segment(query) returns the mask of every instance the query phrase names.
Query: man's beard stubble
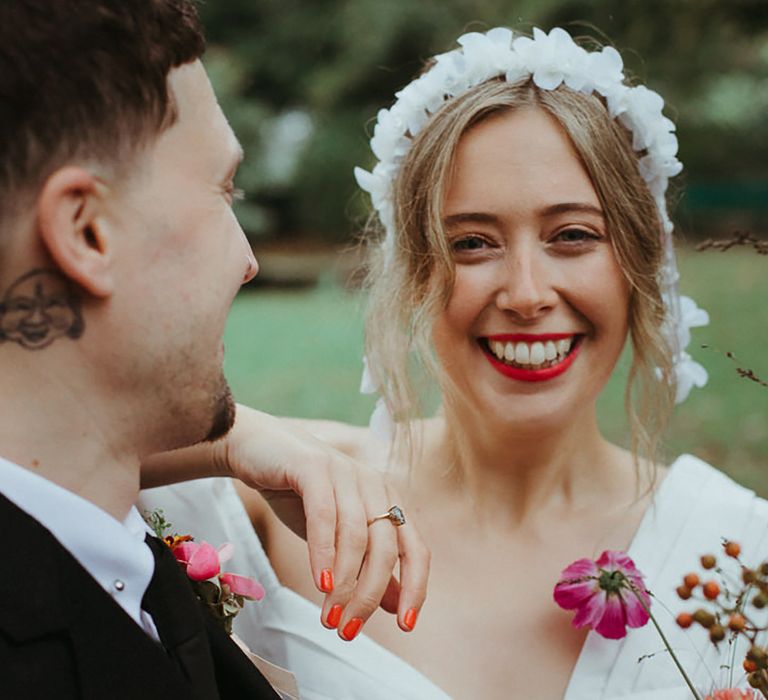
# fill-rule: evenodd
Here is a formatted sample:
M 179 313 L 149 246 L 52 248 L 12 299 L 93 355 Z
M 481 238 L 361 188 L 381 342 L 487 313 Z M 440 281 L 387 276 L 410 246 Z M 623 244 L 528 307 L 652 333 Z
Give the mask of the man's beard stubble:
M 221 380 L 222 385 L 213 405 L 213 411 L 212 422 L 207 435 L 202 442 L 213 442 L 223 437 L 230 431 L 234 424 L 236 415 L 236 409 L 234 399 L 230 388 L 225 378 L 222 375 Z

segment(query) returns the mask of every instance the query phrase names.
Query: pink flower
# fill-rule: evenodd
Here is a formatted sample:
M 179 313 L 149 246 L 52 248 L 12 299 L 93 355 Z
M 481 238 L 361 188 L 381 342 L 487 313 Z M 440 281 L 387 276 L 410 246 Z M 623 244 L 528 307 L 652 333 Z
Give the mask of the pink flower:
M 749 690 L 729 689 L 715 690 L 712 694 L 705 696 L 704 700 L 755 700 L 757 696 L 755 691 Z
M 638 570 L 629 556 L 622 552 L 604 551 L 596 561 L 581 559 L 574 562 L 563 571 L 553 593 L 555 602 L 562 608 L 577 611 L 571 624 L 576 628 L 588 626 L 605 638 L 618 639 L 625 637 L 627 627 L 635 628 L 644 626 L 649 620 L 650 599 L 643 583 L 643 576 Z M 637 597 L 642 597 L 645 607 Z
M 211 578 L 220 572 L 220 565 L 219 554 L 213 546 L 204 541 L 200 543 L 189 541 L 177 545 L 172 551 L 175 557 L 185 568 L 188 577 L 195 581 L 203 581 Z
M 261 600 L 265 594 L 264 588 L 255 579 L 231 573 L 224 573 L 219 576 L 220 582 L 228 586 L 231 592 L 249 599 L 257 601 Z

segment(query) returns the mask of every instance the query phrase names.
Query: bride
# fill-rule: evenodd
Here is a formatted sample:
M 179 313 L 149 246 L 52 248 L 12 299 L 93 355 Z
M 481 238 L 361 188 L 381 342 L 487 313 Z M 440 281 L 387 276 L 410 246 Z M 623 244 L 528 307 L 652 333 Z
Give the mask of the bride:
M 554 605 L 551 592 L 561 570 L 574 559 L 598 556 L 602 550 L 626 550 L 646 576 L 667 631 L 702 691 L 718 683 L 718 656 L 701 635 L 675 629 L 677 579 L 724 536 L 741 541 L 745 551 L 760 557 L 768 516 L 766 504 L 693 456 L 681 456 L 669 467 L 660 466 L 657 447 L 673 403 L 706 382 L 706 373 L 685 352 L 691 326 L 706 324 L 706 315 L 679 294 L 665 195 L 668 179 L 680 171 L 673 123 L 663 116 L 661 97 L 624 79 L 620 55 L 611 48 L 586 52 L 561 29 L 526 37 L 496 29 L 459 38 L 460 48 L 435 58 L 428 70 L 399 93 L 394 107 L 380 112 L 371 145 L 378 161 L 372 172 L 357 170 L 358 183 L 371 194 L 380 224 L 372 233 L 365 385 L 382 393 L 370 430 L 326 422 L 296 421 L 299 425 L 359 460 L 385 465 L 407 519 L 413 517 L 432 552 L 429 597 L 423 609 L 400 602 L 399 630 L 382 614 L 368 620 L 320 595 L 308 569 L 304 543 L 276 517 L 259 492 L 237 486 L 248 520 L 230 485 L 200 488 L 186 500 L 242 549 L 269 592 L 260 610 L 239 629 L 250 646 L 295 670 L 303 698 L 562 698 L 687 698 L 688 693 L 649 625 L 618 643 L 571 625 L 571 616 Z M 627 395 L 630 451 L 608 442 L 599 429 L 595 405 L 628 339 L 633 352 Z M 437 416 L 420 420 L 412 372 L 414 357 L 438 384 L 443 402 Z M 249 451 L 248 409 L 242 408 L 230 440 L 230 459 L 245 470 Z M 171 503 L 173 496 L 163 491 L 156 502 Z M 369 528 L 398 527 L 382 519 Z

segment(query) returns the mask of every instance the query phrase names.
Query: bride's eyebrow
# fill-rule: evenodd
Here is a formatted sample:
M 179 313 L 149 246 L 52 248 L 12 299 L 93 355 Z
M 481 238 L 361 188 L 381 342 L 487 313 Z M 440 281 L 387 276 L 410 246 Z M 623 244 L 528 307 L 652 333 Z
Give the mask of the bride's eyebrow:
M 564 202 L 545 207 L 538 211 L 538 215 L 543 217 L 556 215 L 566 213 L 582 213 L 591 214 L 600 218 L 605 219 L 604 214 L 602 209 L 592 204 L 581 202 Z
M 480 223 L 498 225 L 500 220 L 497 216 L 488 213 L 472 212 L 467 213 L 459 213 L 450 215 L 444 218 L 443 223 L 444 227 L 448 228 L 454 226 L 465 223 Z

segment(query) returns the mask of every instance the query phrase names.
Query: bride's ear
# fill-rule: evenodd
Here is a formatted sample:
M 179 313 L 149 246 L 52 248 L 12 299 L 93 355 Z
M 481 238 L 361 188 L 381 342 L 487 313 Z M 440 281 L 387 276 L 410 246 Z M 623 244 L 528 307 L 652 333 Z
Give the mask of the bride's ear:
M 82 167 L 66 166 L 54 172 L 46 181 L 37 200 L 36 213 L 36 228 L 42 244 L 55 264 L 65 276 L 92 295 L 98 297 L 106 297 L 112 293 L 114 285 L 112 262 L 112 242 L 109 228 L 104 217 L 107 189 L 92 172 Z

